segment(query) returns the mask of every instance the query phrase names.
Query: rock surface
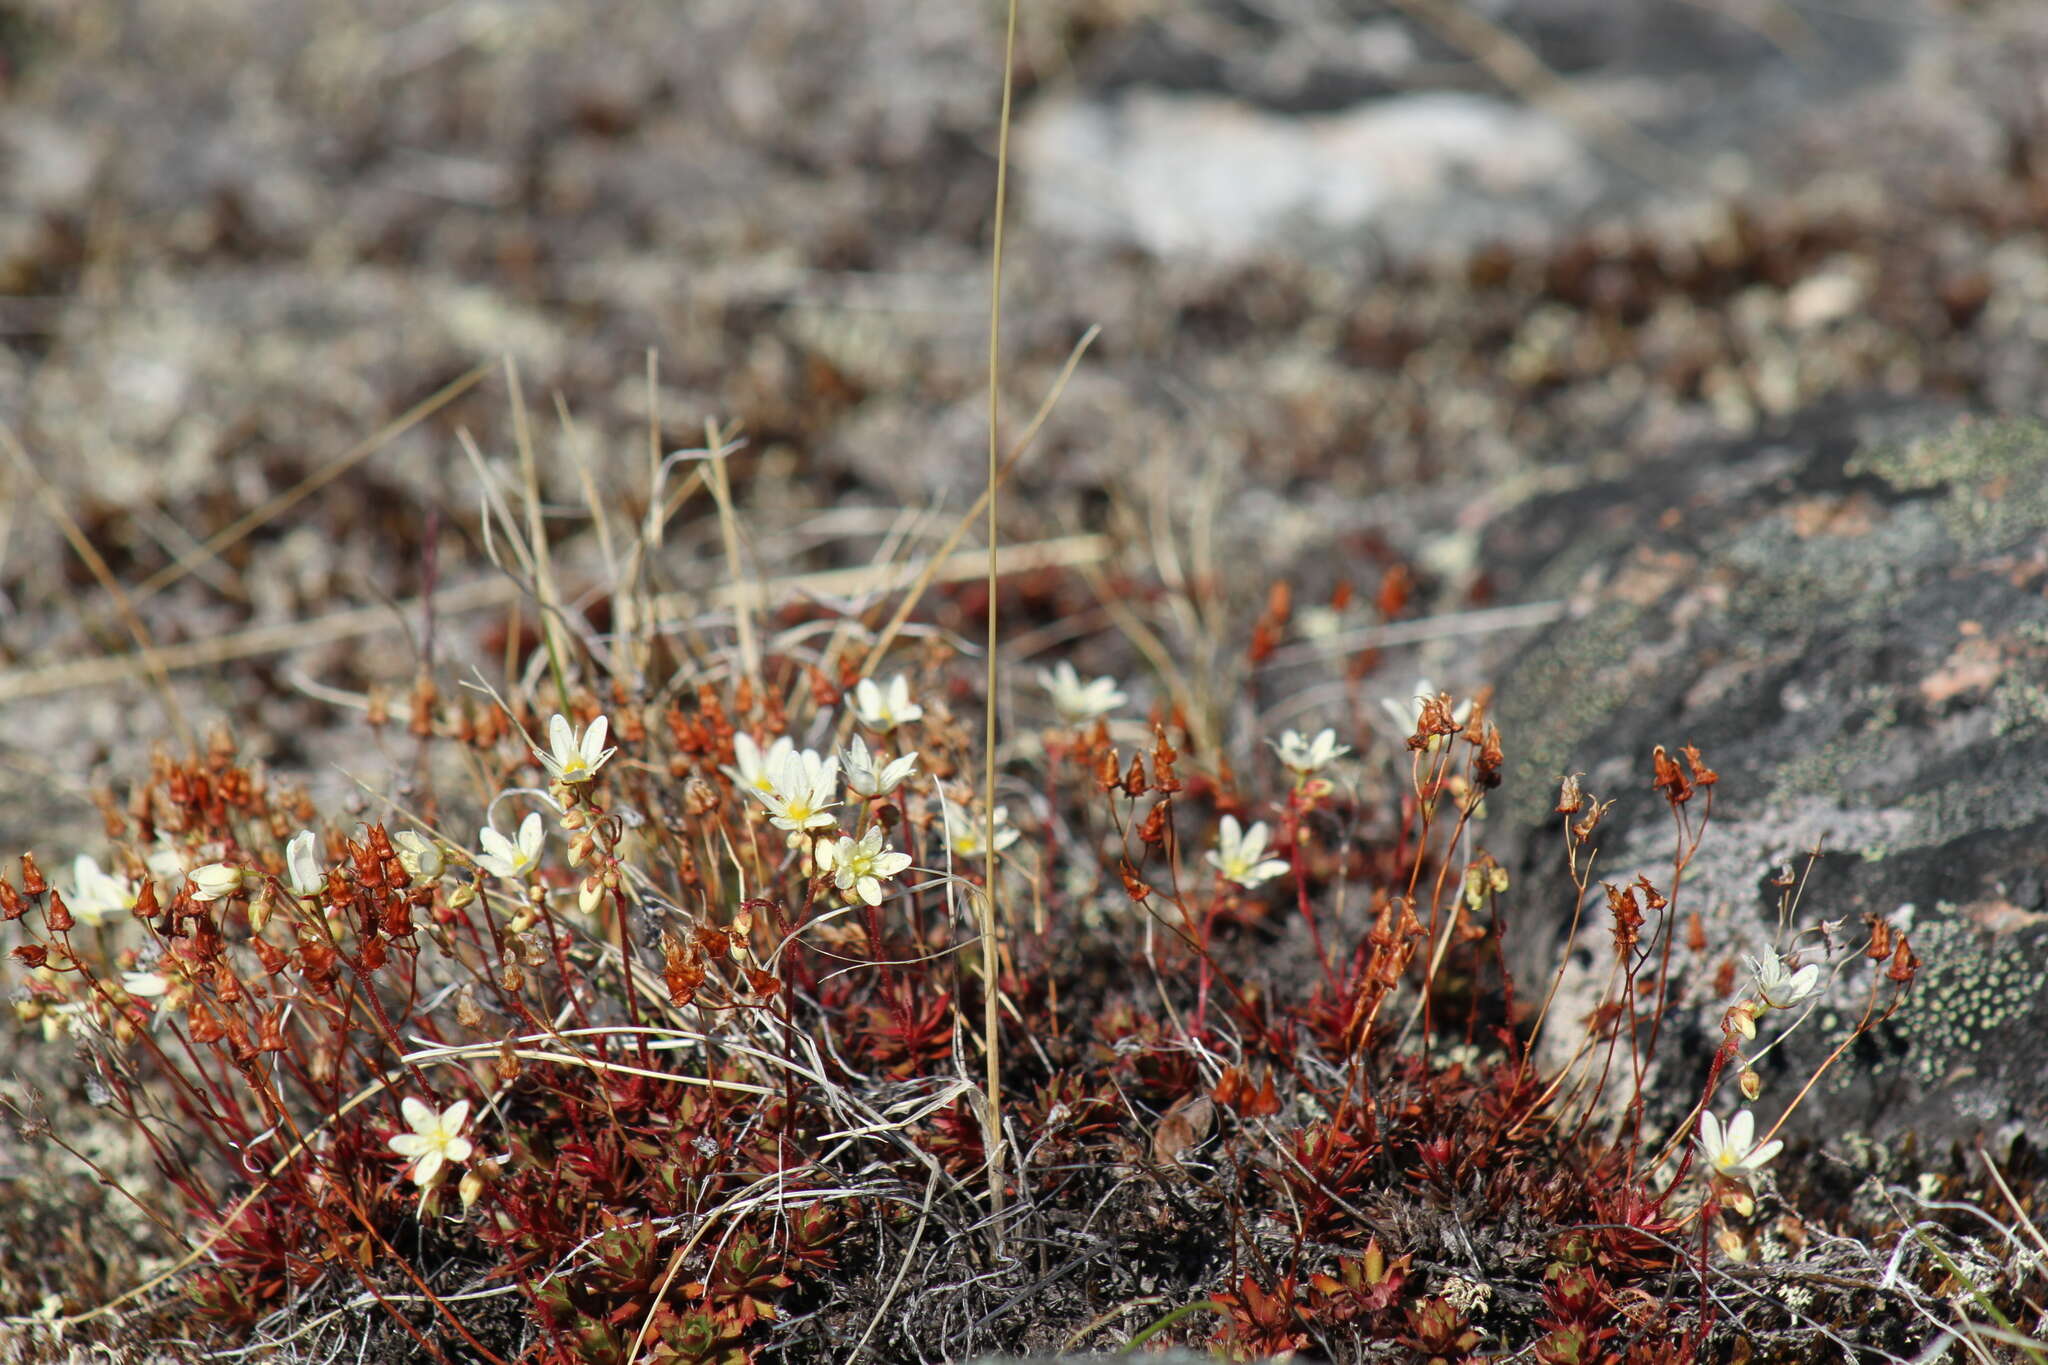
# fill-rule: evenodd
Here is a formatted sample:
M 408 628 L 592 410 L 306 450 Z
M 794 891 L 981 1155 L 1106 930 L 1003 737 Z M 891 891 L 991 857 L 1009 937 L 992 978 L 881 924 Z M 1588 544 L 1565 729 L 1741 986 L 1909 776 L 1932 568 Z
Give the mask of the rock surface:
M 1575 614 L 1550 630 L 1501 677 L 1498 716 L 1512 755 L 1495 830 L 1518 872 L 1522 976 L 1547 980 L 1570 912 L 1554 798 L 1561 773 L 1583 770 L 1585 790 L 1618 802 L 1596 836 L 1601 881 L 1671 883 L 1673 822 L 1649 778 L 1652 746 L 1696 743 L 1719 774 L 1709 833 L 1683 884 L 1678 913 L 1703 916 L 1708 952 L 1678 951 L 1680 1030 L 1666 1044 L 1670 1083 L 1684 1095 L 1718 1040 L 1721 1013 L 1748 979 L 1739 954 L 1800 947 L 1809 962 L 1825 956 L 1815 925 L 1839 922 L 1832 962 L 1841 966 L 1815 1015 L 1759 1065 L 1767 1085 L 1758 1110 L 1774 1117 L 1859 1014 L 1873 984 L 1870 963 L 1856 956 L 1869 914 L 1907 930 L 1923 964 L 1909 1004 L 1832 1068 L 1797 1113 L 1789 1132 L 1812 1135 L 1915 1133 L 1933 1143 L 2048 1133 L 2048 782 L 2048 427 L 2023 420 L 1962 420 L 1940 406 L 1834 406 L 1766 437 L 1697 450 L 1605 486 L 1532 502 L 1492 527 L 1483 554 L 1532 597 L 1569 596 Z M 1604 898 L 1595 884 L 1557 1009 L 1569 1020 L 1596 998 L 1612 957 Z M 1813 848 L 1822 848 L 1782 932 L 1780 869 L 1802 873 Z M 1758 1043 L 1782 1031 L 1784 1016 L 1769 1016 Z
M 1579 0 L 1515 0 L 1478 7 L 1413 1 L 1392 7 L 1291 9 L 1284 23 L 1264 8 L 1197 2 L 1155 15 L 1089 52 L 1072 73 L 1024 106 L 1017 155 L 1034 224 L 1059 236 L 1186 261 L 1241 261 L 1275 249 L 1325 251 L 1370 240 L 1392 260 L 1448 257 L 1491 241 L 1546 246 L 1592 212 L 1637 213 L 1648 203 L 1693 205 L 1769 169 L 1770 146 L 1900 72 L 1915 36 L 1909 27 L 1785 9 L 1761 21 L 1681 0 L 1642 0 L 1624 12 Z

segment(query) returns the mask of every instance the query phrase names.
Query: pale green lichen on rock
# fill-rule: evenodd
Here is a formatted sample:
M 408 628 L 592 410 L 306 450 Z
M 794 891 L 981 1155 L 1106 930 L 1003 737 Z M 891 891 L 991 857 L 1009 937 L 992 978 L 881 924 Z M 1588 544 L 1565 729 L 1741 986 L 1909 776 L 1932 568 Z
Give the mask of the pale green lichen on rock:
M 2028 962 L 2019 939 L 1994 937 L 1957 919 L 1956 906 L 1941 901 L 1932 916 L 1913 930 L 1913 939 L 1922 964 L 1914 986 L 1912 1005 L 1897 1016 L 1898 1027 L 1914 1042 L 1913 1067 L 1922 1082 L 1932 1084 L 1951 1079 L 1962 1065 L 1982 1052 L 1987 1035 L 2026 1016 L 2031 1006 L 2038 968 Z
M 1990 697 L 1994 708 L 1993 733 L 1997 738 L 2015 740 L 2030 739 L 2048 731 L 2048 689 L 2029 679 L 2006 676 L 1994 688 Z
M 1902 443 L 1875 446 L 1852 457 L 1845 469 L 1851 475 L 1874 475 L 1901 492 L 1944 490 L 1936 505 L 1943 524 L 1965 554 L 1974 555 L 2000 548 L 2048 524 L 2048 427 L 2027 418 L 1962 422 L 1942 434 Z
M 1520 747 L 1520 768 L 1527 779 L 1506 787 L 1510 820 L 1535 820 L 1553 804 L 1556 782 L 1588 748 L 1588 743 L 1631 698 L 1626 661 L 1639 636 L 1645 614 L 1639 607 L 1607 603 L 1568 630 L 1555 632 L 1531 650 L 1518 667 L 1516 689 L 1503 700 Z M 1532 715 L 1516 725 L 1513 715 L 1518 704 L 1539 699 L 1543 707 L 1540 722 Z

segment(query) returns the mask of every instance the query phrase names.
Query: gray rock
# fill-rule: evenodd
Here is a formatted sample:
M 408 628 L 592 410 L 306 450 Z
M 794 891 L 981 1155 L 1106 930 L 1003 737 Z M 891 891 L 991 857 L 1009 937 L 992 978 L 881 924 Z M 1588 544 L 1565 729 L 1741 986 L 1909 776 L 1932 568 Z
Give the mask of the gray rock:
M 1289 239 L 1355 236 L 1369 228 L 1391 235 L 1411 252 L 1426 242 L 1470 246 L 1484 240 L 1528 238 L 1566 209 L 1584 206 L 1599 183 L 1591 159 L 1572 131 L 1556 120 L 1494 97 L 1454 92 L 1422 93 L 1372 101 L 1337 116 L 1278 116 L 1236 99 L 1136 90 L 1102 100 L 1057 97 L 1038 104 L 1018 132 L 1019 161 L 1033 188 L 1029 202 L 1038 225 L 1067 236 L 1144 249 L 1156 255 L 1220 259 L 1247 258 Z
M 1510 774 L 1491 822 L 1521 887 L 1517 966 L 1524 983 L 1549 980 L 1570 911 L 1555 801 L 1560 774 L 1583 770 L 1585 789 L 1618 802 L 1597 835 L 1600 879 L 1671 884 L 1672 818 L 1648 784 L 1652 746 L 1697 743 L 1720 774 L 1708 837 L 1685 877 L 1677 912 L 1703 916 L 1709 950 L 1676 953 L 1677 1012 L 1661 1045 L 1660 1097 L 1689 1105 L 1724 1012 L 1748 979 L 1740 954 L 1798 946 L 1809 962 L 1825 956 L 1814 926 L 1833 921 L 1836 972 L 1819 1009 L 1764 1060 L 1759 1117 L 1774 1118 L 1859 1015 L 1873 985 L 1871 964 L 1855 955 L 1869 914 L 1908 930 L 1922 966 L 1908 1005 L 1835 1064 L 1794 1116 L 1791 1134 L 1918 1134 L 1925 1142 L 2048 1135 L 2048 896 L 2048 428 L 2027 421 L 1957 421 L 1943 408 L 1920 406 L 1816 412 L 1774 437 L 1692 452 L 1608 485 L 1535 502 L 1494 526 L 1481 558 L 1532 597 L 1571 596 L 1575 609 L 1503 673 L 1497 715 L 1510 750 Z M 1596 884 L 1566 974 L 1551 1042 L 1569 1044 L 1612 959 L 1605 902 Z M 1775 874 L 1824 841 L 1784 933 Z M 1770 1015 L 1758 1043 L 1784 1031 L 1785 1015 Z

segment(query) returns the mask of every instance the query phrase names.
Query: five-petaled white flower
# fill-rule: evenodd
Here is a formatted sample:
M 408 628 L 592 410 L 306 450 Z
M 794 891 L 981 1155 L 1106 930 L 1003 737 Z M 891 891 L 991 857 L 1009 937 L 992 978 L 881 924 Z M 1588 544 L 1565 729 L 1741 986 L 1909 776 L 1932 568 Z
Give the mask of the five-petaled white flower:
M 855 795 L 865 798 L 885 797 L 894 792 L 915 768 L 919 756 L 913 751 L 890 761 L 878 751 L 871 755 L 861 738 L 855 735 L 840 754 L 847 787 Z
M 494 827 L 487 825 L 480 830 L 479 841 L 483 850 L 475 860 L 485 870 L 508 880 L 518 880 L 537 866 L 545 837 L 545 830 L 540 813 L 536 811 L 528 814 L 519 827 L 516 843 L 498 832 Z
M 75 859 L 73 867 L 73 893 L 67 902 L 77 919 L 97 928 L 108 916 L 132 912 L 140 891 L 139 884 L 129 879 L 103 871 L 91 856 L 81 854 Z
M 1338 744 L 1335 729 L 1325 728 L 1316 734 L 1312 740 L 1305 739 L 1300 732 L 1291 729 L 1284 732 L 1279 741 L 1269 741 L 1284 766 L 1294 773 L 1298 780 L 1305 780 L 1337 758 L 1351 752 L 1350 746 Z
M 1751 957 L 1747 958 L 1758 993 L 1763 1003 L 1770 1008 L 1789 1010 L 1803 1000 L 1817 993 L 1820 988 L 1820 964 L 1809 964 L 1794 972 L 1787 971 L 1785 962 L 1774 950 L 1761 959 Z
M 438 1113 L 428 1104 L 409 1096 L 401 1100 L 402 1113 L 412 1131 L 398 1134 L 387 1140 L 390 1148 L 401 1156 L 411 1159 L 410 1179 L 424 1191 L 440 1177 L 445 1164 L 458 1164 L 467 1160 L 473 1151 L 473 1142 L 461 1135 L 471 1107 L 468 1100 L 459 1101 Z
M 751 737 L 743 733 L 736 733 L 733 738 L 736 764 L 721 768 L 738 786 L 763 795 L 773 789 L 772 773 L 776 765 L 795 750 L 793 742 L 786 736 L 777 737 L 765 753 Z
M 882 826 L 875 825 L 857 840 L 846 836 L 820 843 L 817 850 L 817 863 L 822 872 L 831 872 L 836 889 L 850 900 L 856 896 L 871 907 L 881 903 L 881 881 L 893 878 L 910 866 L 912 860 L 908 855 L 885 844 Z
M 307 897 L 319 895 L 326 886 L 326 873 L 316 854 L 317 837 L 312 830 L 302 830 L 286 844 L 287 883 L 296 896 Z
M 907 678 L 899 674 L 883 685 L 878 685 L 871 679 L 863 678 L 856 685 L 854 692 L 854 711 L 859 722 L 879 734 L 886 734 L 898 726 L 921 719 L 924 713 L 922 707 L 911 699 Z
M 964 809 L 948 805 L 942 811 L 947 843 L 953 854 L 960 857 L 980 858 L 985 857 L 984 822 L 979 815 Z M 1007 807 L 999 804 L 994 811 L 995 834 L 994 845 L 997 853 L 1007 849 L 1021 837 L 1021 832 L 1009 824 Z
M 189 873 L 194 899 L 204 902 L 211 902 L 233 894 L 242 887 L 242 869 L 216 862 L 195 868 Z
M 1412 697 L 1405 702 L 1395 698 L 1383 698 L 1381 704 L 1396 726 L 1402 729 L 1401 738 L 1412 736 L 1422 723 L 1425 703 L 1439 694 L 1428 679 L 1418 679 L 1414 687 Z M 1473 702 L 1469 699 L 1452 709 L 1452 719 L 1462 727 L 1468 723 L 1473 709 Z M 1423 752 L 1436 752 L 1452 737 L 1446 735 L 1431 735 Z
M 1049 670 L 1040 670 L 1039 679 L 1048 692 L 1056 712 L 1063 723 L 1070 725 L 1084 724 L 1105 715 L 1128 700 L 1111 676 L 1098 677 L 1084 684 L 1071 663 L 1063 660 Z
M 397 858 L 407 873 L 416 880 L 432 881 L 440 876 L 445 866 L 445 856 L 437 843 L 414 831 L 399 831 L 392 838 Z
M 1751 1111 L 1745 1108 L 1739 1111 L 1725 1128 L 1712 1112 L 1703 1112 L 1699 1121 L 1699 1142 L 1703 1155 L 1713 1172 L 1738 1180 L 1757 1172 L 1778 1154 L 1784 1144 L 1780 1139 L 1754 1145 L 1755 1122 Z
M 608 718 L 600 714 L 579 737 L 566 716 L 556 712 L 551 718 L 549 725 L 549 751 L 534 748 L 532 752 L 546 767 L 556 782 L 575 784 L 591 781 L 598 770 L 617 749 L 604 747 L 608 729 Z
M 838 758 L 825 759 L 812 750 L 792 751 L 783 754 L 770 769 L 768 790 L 752 790 L 771 813 L 771 824 L 794 833 L 832 826 L 836 821 L 830 810 L 837 806 Z
M 1206 859 L 1226 879 L 1248 890 L 1287 871 L 1290 865 L 1285 860 L 1264 858 L 1269 830 L 1264 822 L 1254 823 L 1247 831 L 1234 816 L 1224 815 L 1221 820 L 1218 849 L 1206 854 Z

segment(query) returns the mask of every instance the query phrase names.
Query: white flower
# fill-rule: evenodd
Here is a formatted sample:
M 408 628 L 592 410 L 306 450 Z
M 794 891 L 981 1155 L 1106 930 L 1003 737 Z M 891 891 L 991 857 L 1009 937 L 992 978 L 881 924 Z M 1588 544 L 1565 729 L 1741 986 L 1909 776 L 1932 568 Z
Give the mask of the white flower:
M 167 978 L 155 971 L 123 971 L 122 976 L 123 989 L 131 996 L 143 998 L 161 997 L 169 991 L 170 984 Z
M 881 881 L 895 877 L 911 865 L 911 857 L 884 844 L 882 827 L 875 825 L 857 840 L 844 836 L 818 845 L 817 859 L 820 870 L 832 872 L 836 889 L 844 895 L 854 895 L 872 907 L 881 903 Z
M 871 679 L 863 678 L 856 685 L 854 693 L 854 709 L 859 722 L 880 734 L 886 734 L 898 726 L 920 719 L 924 713 L 922 707 L 911 699 L 907 678 L 898 674 L 885 685 L 878 685 Z
M 1224 815 L 1221 820 L 1218 849 L 1206 854 L 1206 859 L 1226 879 L 1249 889 L 1289 870 L 1289 863 L 1279 859 L 1264 859 L 1269 831 L 1265 822 L 1257 822 L 1245 831 L 1234 816 Z
M 1284 732 L 1278 742 L 1269 741 L 1284 766 L 1294 773 L 1299 780 L 1304 780 L 1336 759 L 1352 751 L 1349 746 L 1339 744 L 1334 729 L 1326 728 L 1316 734 L 1313 740 L 1304 739 L 1300 732 L 1291 729 Z
M 1401 738 L 1411 737 L 1420 726 L 1424 714 L 1425 702 L 1436 697 L 1438 692 L 1428 679 L 1417 679 L 1411 698 L 1405 702 L 1394 698 L 1383 698 L 1380 704 L 1398 728 Z M 1468 723 L 1473 709 L 1473 702 L 1469 699 L 1452 710 L 1452 718 L 1462 727 Z M 1451 737 L 1444 735 L 1431 735 L 1424 751 L 1435 752 Z
M 769 772 L 769 790 L 753 792 L 772 813 L 771 824 L 794 833 L 834 825 L 836 821 L 830 810 L 837 805 L 838 758 L 823 759 L 813 750 L 791 751 L 783 754 Z
M 315 896 L 323 892 L 326 882 L 326 874 L 315 852 L 316 836 L 311 830 L 302 830 L 287 843 L 286 850 L 287 882 L 294 893 L 302 898 Z
M 215 862 L 193 869 L 189 875 L 194 891 L 194 899 L 204 902 L 211 902 L 233 894 L 240 889 L 242 882 L 241 870 L 228 864 Z
M 956 857 L 984 858 L 984 821 L 972 812 L 946 805 L 942 810 L 947 844 Z M 1000 852 L 1015 843 L 1021 832 L 1008 824 L 1008 814 L 1006 806 L 998 805 L 994 810 L 995 830 L 995 850 Z
M 73 1002 L 43 1003 L 38 1008 L 37 1018 L 46 1043 L 53 1043 L 76 1027 L 86 1007 L 81 1003 Z
M 538 811 L 527 814 L 519 827 L 516 844 L 488 825 L 480 829 L 479 838 L 483 851 L 476 860 L 485 870 L 508 880 L 518 880 L 537 866 L 546 833 Z
M 1098 677 L 1083 685 L 1071 662 L 1061 661 L 1052 670 L 1040 670 L 1039 679 L 1047 690 L 1060 720 L 1069 725 L 1080 725 L 1099 718 L 1123 704 L 1128 699 L 1110 676 Z
M 1775 1140 L 1753 1146 L 1755 1122 L 1751 1111 L 1745 1108 L 1739 1111 L 1725 1128 L 1712 1112 L 1703 1112 L 1699 1121 L 1699 1142 L 1703 1155 L 1714 1172 L 1740 1180 L 1760 1170 L 1783 1148 L 1783 1141 Z
M 848 746 L 840 751 L 847 787 L 856 795 L 866 798 L 878 798 L 892 794 L 915 768 L 919 757 L 914 751 L 889 761 L 878 751 L 871 756 L 864 742 L 855 735 Z
M 431 881 L 440 877 L 445 865 L 445 857 L 439 845 L 416 832 L 407 830 L 398 833 L 392 837 L 399 863 L 412 878 Z
M 1766 1006 L 1778 1009 L 1790 1009 L 1803 1000 L 1817 993 L 1820 988 L 1820 964 L 1809 964 L 1795 972 L 1787 972 L 1785 961 L 1774 951 L 1761 958 L 1747 957 L 1758 993 Z
M 549 751 L 531 750 L 558 782 L 573 784 L 588 782 L 616 750 L 603 746 L 608 730 L 608 718 L 600 714 L 579 737 L 566 717 L 556 712 L 551 718 L 549 725 Z
M 781 760 L 795 751 L 793 742 L 786 736 L 777 737 L 765 754 L 751 737 L 742 732 L 733 736 L 736 765 L 725 765 L 722 770 L 742 788 L 763 794 L 773 790 L 772 771 Z
M 96 927 L 108 916 L 132 912 L 140 890 L 139 885 L 131 880 L 103 871 L 92 857 L 81 854 L 75 859 L 73 867 L 73 895 L 66 901 L 79 920 Z
M 388 1138 L 388 1144 L 398 1155 L 412 1159 L 410 1177 L 423 1191 L 440 1177 L 444 1164 L 466 1162 L 473 1150 L 472 1141 L 460 1135 L 470 1108 L 469 1100 L 459 1101 L 438 1113 L 428 1104 L 409 1096 L 401 1100 L 402 1114 L 413 1131 Z

